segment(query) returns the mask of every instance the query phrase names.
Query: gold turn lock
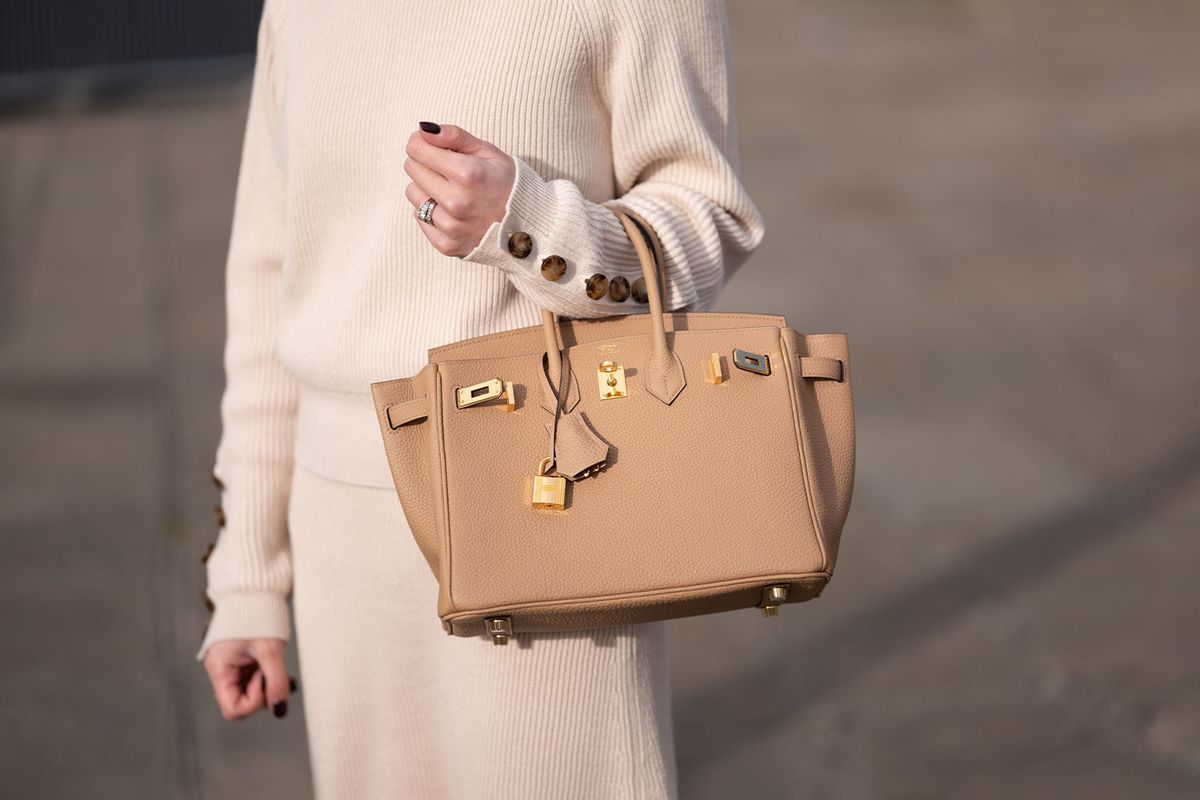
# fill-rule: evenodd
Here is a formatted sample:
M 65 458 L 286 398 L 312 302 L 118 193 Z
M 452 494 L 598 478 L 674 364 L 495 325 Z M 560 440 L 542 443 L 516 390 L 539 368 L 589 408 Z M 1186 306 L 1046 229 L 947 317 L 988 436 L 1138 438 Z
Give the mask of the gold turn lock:
M 552 476 L 546 474 L 553 459 L 548 456 L 540 462 L 538 472 L 533 481 L 532 502 L 533 508 L 540 509 L 562 510 L 565 506 L 566 479 L 561 476 Z
M 778 616 L 779 607 L 787 600 L 788 594 L 788 584 L 782 584 L 769 586 L 764 589 L 761 608 L 764 617 Z
M 502 397 L 506 398 L 506 411 L 515 411 L 515 396 L 512 381 L 501 381 L 498 377 L 469 386 L 456 388 L 456 407 L 460 409 L 465 408 Z
M 494 645 L 507 645 L 512 635 L 511 624 L 511 619 L 508 617 L 493 617 L 484 619 L 486 631 L 492 638 Z
M 613 399 L 627 396 L 625 376 L 623 366 L 611 360 L 605 360 L 599 363 L 597 374 L 600 396 L 601 400 Z

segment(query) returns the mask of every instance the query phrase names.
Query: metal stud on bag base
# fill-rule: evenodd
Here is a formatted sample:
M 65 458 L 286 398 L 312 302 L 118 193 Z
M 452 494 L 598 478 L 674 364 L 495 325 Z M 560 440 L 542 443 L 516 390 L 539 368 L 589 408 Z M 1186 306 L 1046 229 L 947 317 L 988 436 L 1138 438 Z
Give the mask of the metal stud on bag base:
M 484 620 L 486 631 L 491 636 L 494 645 L 507 645 L 512 635 L 511 624 L 511 619 L 508 617 L 491 617 Z
M 779 606 L 787 600 L 789 586 L 786 584 L 767 586 L 764 590 L 761 608 L 764 617 L 769 617 L 778 616 Z

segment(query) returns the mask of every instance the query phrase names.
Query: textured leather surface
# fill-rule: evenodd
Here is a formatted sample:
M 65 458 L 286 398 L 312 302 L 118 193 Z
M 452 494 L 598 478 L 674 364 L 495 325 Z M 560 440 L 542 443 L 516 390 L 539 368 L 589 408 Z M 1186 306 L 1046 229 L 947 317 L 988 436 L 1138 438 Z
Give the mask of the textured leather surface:
M 513 633 L 590 628 L 752 607 L 760 603 L 764 586 L 789 583 L 789 604 L 817 596 L 831 575 L 851 498 L 854 473 L 854 422 L 847 340 L 843 333 L 801 335 L 777 315 L 682 312 L 662 314 L 660 303 L 651 303 L 651 313 L 592 320 L 557 320 L 553 332 L 546 324 L 483 336 L 429 350 L 430 363 L 415 376 L 371 384 L 396 489 L 415 539 L 439 582 L 438 613 L 448 634 L 482 636 L 486 616 L 510 616 Z M 573 406 L 559 422 L 559 453 L 563 453 L 564 420 L 574 416 L 609 447 L 606 468 L 568 484 L 564 510 L 533 509 L 529 498 L 539 462 L 549 454 L 553 407 L 545 404 L 546 377 L 543 359 L 551 342 L 564 345 Z M 517 410 L 508 412 L 503 399 L 457 409 L 454 389 L 493 378 L 513 382 Z M 624 367 L 628 397 L 602 400 L 595 375 L 599 362 L 608 358 Z M 768 355 L 772 374 L 760 375 L 732 366 L 734 348 Z M 660 298 L 652 251 L 636 239 L 652 296 Z M 658 394 L 666 361 L 677 364 L 678 376 L 667 381 L 678 389 L 667 403 Z M 725 381 L 715 385 L 706 378 L 712 352 L 723 355 Z

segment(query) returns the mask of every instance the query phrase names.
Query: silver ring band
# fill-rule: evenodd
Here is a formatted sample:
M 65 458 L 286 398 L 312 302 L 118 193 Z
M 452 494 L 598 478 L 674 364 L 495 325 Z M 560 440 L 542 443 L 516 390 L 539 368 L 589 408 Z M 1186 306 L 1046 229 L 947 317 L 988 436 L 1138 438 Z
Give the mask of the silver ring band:
M 416 212 L 416 216 L 423 222 L 430 225 L 434 225 L 432 218 L 432 213 L 438 202 L 434 198 L 430 197 L 420 205 Z

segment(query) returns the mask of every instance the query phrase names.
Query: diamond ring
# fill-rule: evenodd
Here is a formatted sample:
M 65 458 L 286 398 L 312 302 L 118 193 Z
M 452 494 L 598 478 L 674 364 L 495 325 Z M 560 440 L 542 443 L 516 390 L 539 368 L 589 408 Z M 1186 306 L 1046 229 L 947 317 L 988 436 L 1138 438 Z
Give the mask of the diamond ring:
M 430 197 L 417 209 L 416 214 L 417 218 L 423 222 L 430 225 L 434 225 L 432 218 L 433 211 L 437 204 L 437 201 Z

